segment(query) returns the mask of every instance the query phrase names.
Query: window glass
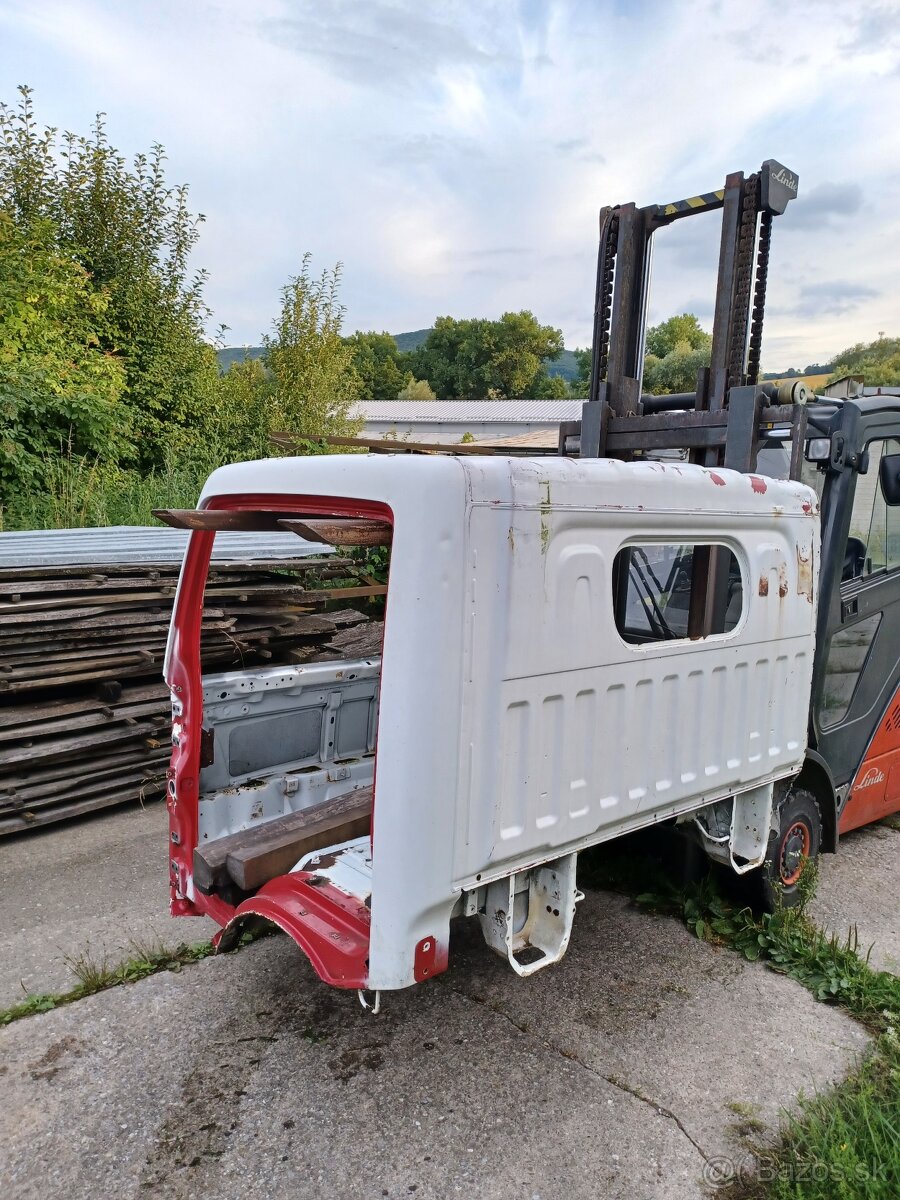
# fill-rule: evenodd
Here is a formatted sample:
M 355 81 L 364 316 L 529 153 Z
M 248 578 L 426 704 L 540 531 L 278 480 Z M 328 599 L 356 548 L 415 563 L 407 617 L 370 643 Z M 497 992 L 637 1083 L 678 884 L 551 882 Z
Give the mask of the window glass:
M 847 713 L 881 619 L 880 612 L 832 635 L 826 666 L 824 686 L 819 706 L 819 721 L 822 728 L 830 727 L 841 721 Z
M 647 544 L 626 547 L 617 554 L 614 565 L 615 618 L 618 631 L 626 642 L 635 643 L 688 638 L 692 591 L 704 587 L 704 597 L 697 597 L 698 607 L 715 580 L 719 581 L 719 602 L 714 605 L 708 633 L 719 634 L 733 630 L 742 616 L 743 590 L 740 568 L 734 553 L 726 546 L 697 546 L 689 544 Z
M 868 445 L 869 463 L 867 474 L 857 476 L 843 576 L 844 581 L 900 567 L 900 508 L 887 506 L 880 487 L 879 469 L 882 455 L 898 453 L 900 445 L 897 439 L 871 441 Z
M 885 527 L 885 564 L 888 571 L 900 569 L 900 506 L 888 506 L 884 504 Z M 900 452 L 900 439 L 887 439 L 884 444 L 884 454 L 894 455 Z M 881 490 L 879 474 L 879 491 Z
M 780 480 L 788 480 L 790 476 L 790 442 L 780 446 L 768 445 L 759 451 L 757 461 L 757 470 L 759 474 Z M 826 477 L 824 471 L 819 470 L 817 463 L 807 461 L 804 456 L 800 469 L 800 481 L 814 490 L 821 503 Z

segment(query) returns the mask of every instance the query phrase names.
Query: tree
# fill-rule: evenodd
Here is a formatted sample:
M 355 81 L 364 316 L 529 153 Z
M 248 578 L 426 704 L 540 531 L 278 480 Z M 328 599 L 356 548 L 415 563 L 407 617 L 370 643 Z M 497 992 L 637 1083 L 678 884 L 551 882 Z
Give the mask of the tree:
M 105 293 L 94 289 L 84 269 L 57 249 L 54 225 L 45 218 L 35 218 L 25 230 L 16 225 L 8 212 L 0 210 L 0 498 L 5 505 L 19 491 L 39 488 L 50 458 L 65 449 L 71 455 L 94 453 L 114 457 L 130 448 L 128 412 L 120 402 L 126 380 L 120 363 L 100 348 L 95 330 L 102 323 L 108 301 Z
M 661 394 L 691 392 L 696 389 L 699 369 L 709 365 L 710 353 L 708 349 L 691 349 L 687 342 L 682 342 L 662 358 L 649 355 L 644 359 L 643 390 L 650 394 Z
M 577 368 L 577 375 L 572 384 L 573 394 L 583 398 L 588 396 L 590 389 L 592 365 L 592 352 L 589 346 L 588 348 L 576 348 L 574 352 Z
M 648 330 L 646 340 L 646 354 L 661 359 L 679 348 L 683 353 L 685 343 L 688 350 L 708 350 L 711 345 L 711 335 L 701 328 L 697 317 L 689 312 L 672 317 Z
M 836 356 L 836 364 L 829 382 L 833 382 L 847 375 L 858 375 L 863 377 L 869 386 L 900 386 L 900 337 L 887 337 L 881 332 L 877 339 L 869 343 L 860 343 L 850 347 Z
M 697 384 L 698 370 L 709 365 L 712 340 L 711 335 L 704 330 L 694 314 L 685 313 L 672 317 L 648 330 L 646 341 L 646 355 L 644 363 L 643 389 L 650 394 L 661 394 L 694 391 Z
M 571 395 L 569 386 L 564 378 L 557 375 L 549 376 L 543 368 L 523 395 L 523 398 L 544 399 L 565 399 Z
M 27 238 L 38 221 L 58 254 L 83 268 L 90 287 L 105 299 L 92 318 L 98 349 L 118 358 L 125 372 L 123 399 L 129 410 L 138 460 L 143 466 L 158 464 L 174 442 L 184 438 L 215 389 L 217 373 L 213 349 L 205 342 L 203 325 L 209 314 L 203 299 L 204 272 L 191 273 L 189 261 L 202 217 L 190 213 L 186 186 L 170 186 L 165 177 L 165 153 L 160 145 L 136 156 L 131 166 L 108 142 L 102 113 L 87 137 L 67 133 L 59 140 L 55 128 L 38 129 L 29 88 L 20 86 L 21 101 L 16 111 L 0 104 L 0 207 Z
M 421 378 L 427 378 L 439 399 L 521 398 L 541 375 L 544 360 L 557 358 L 563 347 L 561 331 L 538 323 L 531 312 L 504 313 L 498 322 L 481 319 L 456 320 L 450 317 L 439 317 L 425 342 L 411 354 L 414 373 Z
M 200 426 L 204 456 L 217 461 L 213 465 L 236 461 L 269 457 L 273 451 L 268 436 L 276 430 L 270 428 L 270 402 L 272 387 L 271 375 L 260 358 L 249 357 L 234 362 L 221 377 L 214 402 L 204 412 Z
M 399 392 L 395 398 L 404 401 L 421 401 L 430 402 L 438 399 L 427 380 L 416 379 L 410 373 L 406 378 L 404 386 Z
M 352 415 L 353 406 L 361 398 L 362 384 L 353 367 L 354 349 L 339 336 L 345 309 L 338 303 L 341 263 L 314 280 L 310 273 L 311 254 L 303 256 L 301 271 L 281 291 L 281 311 L 273 324 L 273 335 L 264 338 L 265 349 L 264 364 L 269 376 L 266 415 L 269 432 L 285 431 L 313 437 L 356 434 L 362 421 Z
M 361 399 L 382 402 L 394 400 L 405 384 L 406 374 L 400 366 L 401 357 L 395 340 L 389 333 L 357 332 L 344 340 L 353 350 L 352 365 L 361 382 Z

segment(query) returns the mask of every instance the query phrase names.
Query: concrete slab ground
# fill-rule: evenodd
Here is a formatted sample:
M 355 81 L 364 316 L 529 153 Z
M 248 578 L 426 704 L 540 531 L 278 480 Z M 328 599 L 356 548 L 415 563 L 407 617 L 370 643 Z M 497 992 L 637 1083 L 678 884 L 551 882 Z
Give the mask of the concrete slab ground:
M 471 925 L 456 930 L 450 971 L 430 984 L 387 996 L 378 1018 L 363 1012 L 354 996 L 321 985 L 292 943 L 280 937 L 15 1023 L 0 1032 L 4 1100 L 0 1110 L 0 1140 L 6 1147 L 6 1195 L 20 1200 L 106 1196 L 218 1197 L 244 1200 L 336 1196 L 453 1197 L 679 1200 L 704 1196 L 703 1171 L 720 1154 L 739 1164 L 745 1156 L 730 1103 L 745 1104 L 770 1127 L 799 1090 L 825 1086 L 845 1073 L 868 1042 L 861 1028 L 839 1011 L 817 1004 L 800 986 L 692 938 L 679 923 L 637 911 L 618 896 L 590 892 L 580 908 L 570 951 L 560 966 L 522 981 L 489 951 Z
M 88 951 L 97 962 L 107 955 L 114 963 L 128 956 L 129 941 L 162 939 L 167 944 L 203 940 L 216 931 L 214 923 L 204 918 L 176 920 L 168 916 L 167 817 L 163 801 L 128 806 L 23 834 L 0 838 L 0 1009 L 16 1003 L 28 992 L 61 992 L 78 982 L 65 963 L 65 957 Z
M 150 1196 L 242 1200 L 345 1196 L 570 1200 L 692 1200 L 709 1194 L 703 1179 L 720 1157 L 739 1165 L 747 1156 L 735 1104 L 774 1132 L 782 1107 L 846 1074 L 868 1041 L 861 1028 L 840 1011 L 818 1003 L 792 981 L 694 938 L 679 922 L 640 911 L 620 896 L 593 890 L 580 906 L 568 955 L 559 965 L 523 981 L 487 949 L 474 922 L 460 922 L 454 931 L 450 971 L 426 985 L 387 996 L 377 1019 L 362 1011 L 355 997 L 321 985 L 293 943 L 281 936 L 15 1023 L 0 1031 L 0 1122 L 5 1200 Z M 0 1004 L 21 998 L 20 977 L 35 991 L 70 986 L 62 955 L 89 947 L 117 958 L 130 938 L 161 937 L 169 943 L 208 936 L 212 925 L 165 916 L 165 812 L 154 804 L 0 843 Z M 886 961 L 897 952 L 897 831 L 877 827 L 847 838 L 838 857 L 824 859 L 815 916 L 840 930 L 855 921 Z
M 860 952 L 864 954 L 871 948 L 870 963 L 874 967 L 900 974 L 900 828 L 884 823 L 859 829 L 841 838 L 838 855 L 822 856 L 817 894 L 810 907 L 810 914 L 816 922 L 843 938 L 855 926 Z

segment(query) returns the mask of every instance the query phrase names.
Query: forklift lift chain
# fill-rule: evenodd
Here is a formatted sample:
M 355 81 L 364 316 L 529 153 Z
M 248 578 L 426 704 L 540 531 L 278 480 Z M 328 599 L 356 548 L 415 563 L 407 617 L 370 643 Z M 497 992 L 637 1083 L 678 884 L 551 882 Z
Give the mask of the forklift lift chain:
M 760 223 L 755 290 L 748 352 L 747 375 L 746 383 L 756 385 L 759 380 L 761 349 L 769 259 L 773 221 L 773 212 L 764 208 Z
M 606 378 L 609 352 L 609 339 L 613 299 L 614 271 L 618 237 L 618 208 L 605 209 L 601 216 L 600 243 L 595 302 L 595 336 L 594 359 L 592 374 L 592 399 L 594 399 L 593 390 Z
M 730 343 L 728 353 L 726 391 L 743 383 L 747 333 L 756 232 L 759 186 L 759 174 L 752 174 L 745 179 L 742 186 L 739 240 L 735 272 L 734 308 L 729 331 Z

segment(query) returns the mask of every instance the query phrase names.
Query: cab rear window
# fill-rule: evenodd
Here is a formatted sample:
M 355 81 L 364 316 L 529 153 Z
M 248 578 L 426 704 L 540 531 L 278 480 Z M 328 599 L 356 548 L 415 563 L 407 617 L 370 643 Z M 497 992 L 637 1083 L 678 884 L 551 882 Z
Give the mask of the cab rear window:
M 619 551 L 614 562 L 614 607 L 617 629 L 624 640 L 631 644 L 693 638 L 731 632 L 740 621 L 744 602 L 742 578 L 739 563 L 732 550 L 725 545 L 665 544 L 654 543 L 628 546 Z

